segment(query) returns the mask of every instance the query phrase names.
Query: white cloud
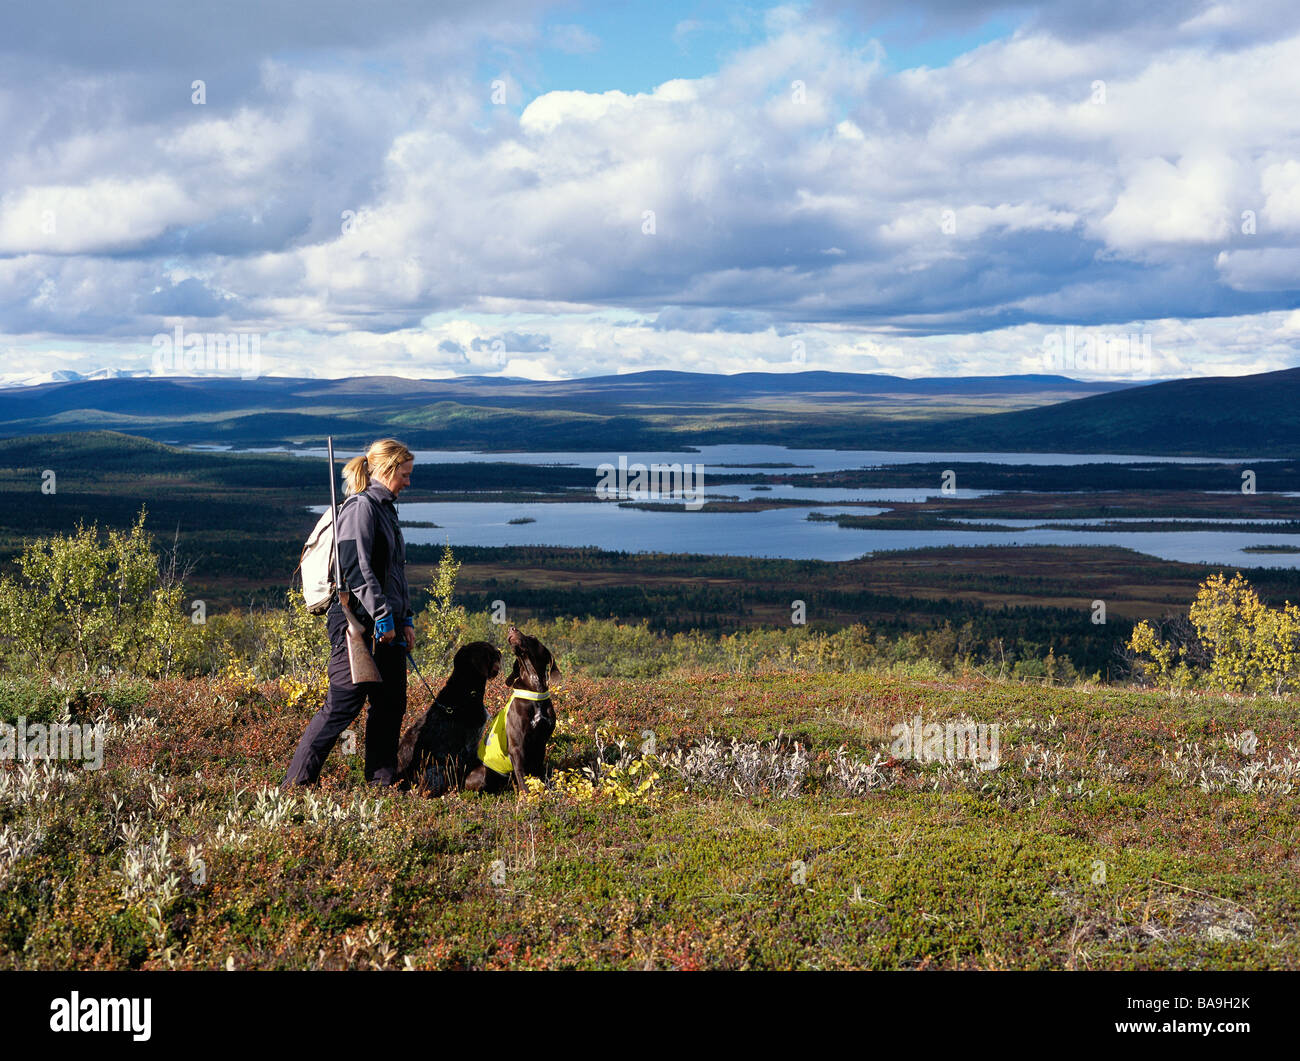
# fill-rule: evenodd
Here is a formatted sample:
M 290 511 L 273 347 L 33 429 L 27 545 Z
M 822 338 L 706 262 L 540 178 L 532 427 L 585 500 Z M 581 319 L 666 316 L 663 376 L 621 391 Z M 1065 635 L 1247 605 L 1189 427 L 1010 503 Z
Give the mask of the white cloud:
M 197 222 L 205 213 L 169 176 L 158 175 L 136 179 L 102 178 L 80 186 L 62 185 L 32 186 L 5 195 L 0 202 L 0 253 L 17 255 L 31 253 L 87 253 L 112 252 L 156 236 L 170 225 Z
M 1289 232 L 1300 231 L 1300 161 L 1290 159 L 1283 163 L 1276 163 L 1266 166 L 1261 173 L 1260 184 L 1265 197 L 1263 217 L 1268 224 Z
M 1124 252 L 1141 252 L 1153 245 L 1221 243 L 1229 237 L 1231 210 L 1229 193 L 1233 183 L 1233 164 L 1224 156 L 1180 159 L 1175 165 L 1160 158 L 1146 158 L 1135 163 L 1111 211 L 1096 223 L 1096 230 L 1111 248 Z
M 149 336 L 163 324 L 155 297 L 192 277 L 190 305 L 222 322 L 321 339 L 283 344 L 280 363 L 308 372 L 372 361 L 411 373 L 502 370 L 491 358 L 466 363 L 438 345 L 509 332 L 550 336 L 550 351 L 529 351 L 512 374 L 567 375 L 686 364 L 727 370 L 788 363 L 791 332 L 838 337 L 821 352 L 839 368 L 949 369 L 955 341 L 976 372 L 1024 362 L 997 345 L 1024 328 L 1199 317 L 1209 311 L 1239 328 L 1289 306 L 1297 286 L 1294 235 L 1300 227 L 1299 37 L 1241 37 L 1222 50 L 1199 41 L 1229 14 L 1186 8 L 1183 29 L 1157 48 L 1145 32 L 1066 35 L 1031 29 L 979 47 L 948 66 L 886 75 L 876 48 L 852 48 L 837 25 L 789 5 L 767 12 L 768 39 L 732 54 L 710 77 L 666 79 L 650 93 L 546 91 L 516 113 L 522 81 L 506 69 L 508 106 L 492 106 L 479 67 L 484 38 L 510 49 L 545 38 L 535 26 L 475 18 L 465 4 L 456 32 L 256 57 L 256 75 L 236 98 L 204 108 L 155 101 L 157 82 L 91 74 L 1 92 L 0 321 L 16 348 L 60 337 Z M 1186 356 L 1257 363 L 1295 356 L 1292 336 L 1250 356 L 1221 341 L 1229 325 L 1214 326 L 1215 343 L 1187 340 Z M 1240 233 L 1243 209 L 1259 211 L 1258 234 Z M 548 38 L 582 46 L 581 26 Z M 1093 81 L 1106 81 L 1106 103 L 1090 102 Z M 40 227 L 47 209 L 55 210 L 55 232 Z M 1048 4 L 1043 25 L 1068 15 Z
M 593 122 L 603 117 L 611 111 L 625 112 L 634 99 L 617 89 L 599 94 L 577 91 L 555 91 L 547 93 L 530 102 L 521 115 L 519 124 L 522 131 L 529 134 L 540 135 L 551 132 L 563 122 Z
M 1300 274 L 1300 249 L 1295 246 L 1227 251 L 1220 253 L 1216 259 L 1216 265 L 1224 282 L 1233 289 L 1246 292 L 1294 291 Z

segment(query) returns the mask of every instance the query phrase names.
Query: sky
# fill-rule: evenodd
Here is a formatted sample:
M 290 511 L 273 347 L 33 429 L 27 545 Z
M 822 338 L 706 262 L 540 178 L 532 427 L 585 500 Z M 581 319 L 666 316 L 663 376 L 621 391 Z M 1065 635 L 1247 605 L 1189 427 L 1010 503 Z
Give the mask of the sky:
M 599 3 L 537 0 L 340 0 L 106 5 L 47 0 L 0 9 L 0 382 L 33 381 L 59 372 L 444 378 L 471 374 L 554 380 L 654 370 L 713 372 L 826 370 L 940 377 L 1042 373 L 1120 380 L 1251 374 L 1300 366 L 1300 12 L 1293 0 L 991 3 L 983 0 Z M 257 355 L 252 372 L 220 357 L 222 340 L 237 333 Z

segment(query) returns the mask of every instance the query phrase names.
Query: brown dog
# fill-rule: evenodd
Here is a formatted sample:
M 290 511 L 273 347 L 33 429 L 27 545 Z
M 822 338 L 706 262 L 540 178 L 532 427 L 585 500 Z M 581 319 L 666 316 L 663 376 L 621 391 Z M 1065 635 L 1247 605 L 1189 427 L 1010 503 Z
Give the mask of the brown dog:
M 479 764 L 469 771 L 464 783 L 469 790 L 494 792 L 504 790 L 512 776 L 520 792 L 526 791 L 525 776 L 541 777 L 544 768 L 546 745 L 555 728 L 556 718 L 549 691 L 549 681 L 560 677 L 560 671 L 550 651 L 539 641 L 510 625 L 508 632 L 508 643 L 515 653 L 515 664 L 505 683 L 511 690 L 511 698 L 489 725 L 478 745 Z
M 477 745 L 487 718 L 484 697 L 487 680 L 500 674 L 501 652 L 488 642 L 472 642 L 460 648 L 454 656 L 452 673 L 430 707 L 402 736 L 398 754 L 398 784 L 404 788 L 419 784 L 435 797 L 462 785 L 467 774 L 479 764 Z

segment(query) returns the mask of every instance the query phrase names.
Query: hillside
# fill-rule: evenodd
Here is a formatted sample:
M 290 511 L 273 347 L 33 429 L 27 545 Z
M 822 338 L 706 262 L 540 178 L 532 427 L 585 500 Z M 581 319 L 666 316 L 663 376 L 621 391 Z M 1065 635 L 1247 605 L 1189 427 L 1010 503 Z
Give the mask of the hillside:
M 931 447 L 967 450 L 977 446 L 993 451 L 1037 451 L 1182 455 L 1257 456 L 1294 456 L 1300 446 L 1300 368 L 1254 375 L 1177 380 L 1075 399 L 1050 407 L 1009 412 L 933 425 L 918 433 Z
M 411 793 L 376 796 L 363 785 L 361 755 L 332 754 L 319 792 L 282 796 L 274 790 L 317 699 L 289 681 L 255 683 L 247 676 L 141 684 L 71 701 L 74 721 L 110 715 L 101 770 L 68 763 L 0 774 L 6 846 L 0 848 L 0 968 L 397 969 L 1097 969 L 1300 968 L 1300 882 L 1295 870 L 1296 713 L 1271 701 L 1020 686 L 973 677 L 944 680 L 857 673 L 684 673 L 655 680 L 591 679 L 568 669 L 556 692 L 559 721 L 545 790 L 529 797 L 456 795 L 434 802 Z M 924 722 L 998 724 L 998 762 L 890 758 L 895 726 Z M 67 693 L 0 678 L 2 714 L 46 722 L 62 712 Z M 1248 756 L 1232 741 L 1247 729 L 1259 739 Z M 414 685 L 408 719 L 427 706 L 427 694 Z
M 1081 395 L 1112 392 L 1129 384 L 1073 380 L 1063 376 L 1035 375 L 911 379 L 884 375 L 815 371 L 784 373 L 753 372 L 725 375 L 671 371 L 647 371 L 553 382 L 477 375 L 432 381 L 379 376 L 332 379 L 265 377 L 252 380 L 224 377 L 75 379 L 0 389 L 0 421 L 29 416 L 47 416 L 83 409 L 130 414 L 149 413 L 161 401 L 182 412 L 237 411 L 253 407 L 284 409 L 325 402 L 396 402 L 403 405 L 472 399 L 486 405 L 550 406 L 579 411 L 592 405 L 728 401 L 764 396 L 815 395 L 850 397 L 880 395 Z
M 1078 381 L 1043 375 L 911 380 L 879 375 L 816 372 L 715 375 L 661 371 L 553 382 L 479 377 L 427 381 L 375 376 L 341 380 L 195 378 L 88 380 L 0 390 L 0 436 L 108 428 L 172 443 L 227 443 L 234 446 L 315 445 L 327 433 L 352 446 L 392 433 L 421 448 L 620 451 L 719 444 L 778 444 L 801 448 L 849 448 L 941 451 L 1078 452 L 1218 456 L 1293 456 L 1300 437 L 1300 368 L 1249 376 L 1178 380 L 1142 385 Z
M 675 447 L 712 442 L 761 442 L 853 446 L 872 445 L 870 431 L 900 423 L 938 420 L 1047 405 L 1124 388 L 1124 384 L 1084 382 L 1044 375 L 912 380 L 881 375 L 815 372 L 720 375 L 659 371 L 553 382 L 481 377 L 428 381 L 373 376 L 339 380 L 273 378 L 111 379 L 63 382 L 0 390 L 0 436 L 109 428 L 162 441 L 247 446 L 312 443 L 328 432 L 355 446 L 382 434 L 399 434 L 409 443 L 429 448 L 584 449 Z

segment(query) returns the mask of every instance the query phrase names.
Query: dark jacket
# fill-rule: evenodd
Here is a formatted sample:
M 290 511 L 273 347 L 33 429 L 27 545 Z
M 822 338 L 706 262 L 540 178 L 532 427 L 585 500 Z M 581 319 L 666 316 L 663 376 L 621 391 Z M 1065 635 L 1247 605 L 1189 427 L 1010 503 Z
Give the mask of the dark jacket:
M 367 627 L 372 627 L 375 621 L 391 614 L 399 632 L 405 620 L 413 615 L 405 570 L 405 547 L 394 502 L 396 495 L 376 480 L 372 480 L 366 490 L 345 500 L 339 509 L 337 541 L 343 580 L 351 591 L 354 615 Z

